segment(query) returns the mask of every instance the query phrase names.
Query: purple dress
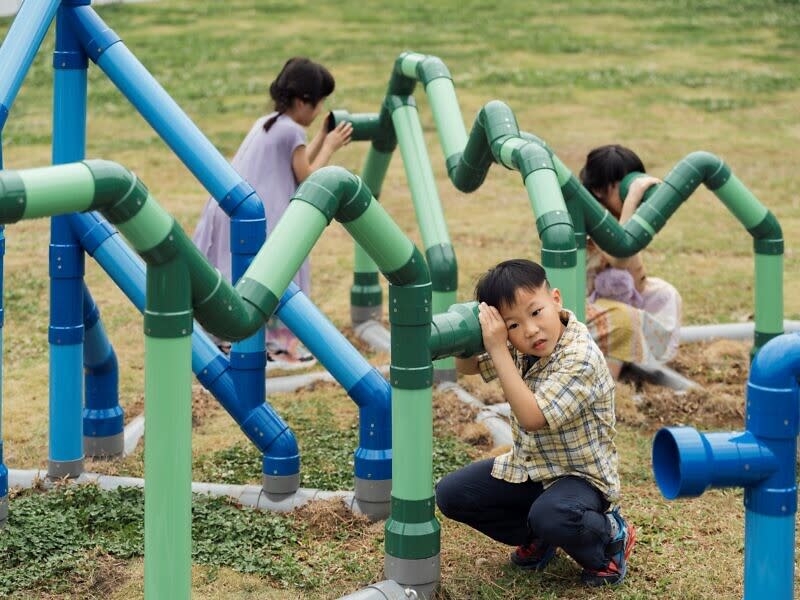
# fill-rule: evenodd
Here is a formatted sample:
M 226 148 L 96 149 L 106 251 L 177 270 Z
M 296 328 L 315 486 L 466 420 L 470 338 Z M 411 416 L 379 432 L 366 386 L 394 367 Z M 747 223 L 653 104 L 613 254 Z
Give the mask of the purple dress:
M 264 132 L 263 125 L 273 113 L 257 119 L 234 156 L 232 166 L 255 190 L 264 203 L 268 229 L 272 230 L 288 206 L 290 200 L 298 185 L 292 167 L 292 155 L 296 148 L 306 145 L 306 134 L 304 128 L 286 115 L 280 115 L 268 131 Z M 209 197 L 193 237 L 194 244 L 226 278 L 231 282 L 230 219 L 220 208 L 215 199 Z M 268 327 L 267 340 L 285 350 L 293 338 L 288 329 L 274 318 Z M 306 295 L 310 295 L 310 265 L 308 257 L 303 263 L 294 280 Z

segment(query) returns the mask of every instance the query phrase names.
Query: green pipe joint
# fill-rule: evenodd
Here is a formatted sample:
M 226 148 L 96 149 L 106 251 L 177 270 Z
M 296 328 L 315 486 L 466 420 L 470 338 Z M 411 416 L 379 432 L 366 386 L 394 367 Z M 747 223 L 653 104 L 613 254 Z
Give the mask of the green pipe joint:
M 432 359 L 436 360 L 452 356 L 466 358 L 483 352 L 483 341 L 480 323 L 478 319 L 478 302 L 461 303 L 450 306 L 446 312 L 434 315 L 431 325 L 430 346 Z
M 757 225 L 747 230 L 753 238 L 754 250 L 757 254 L 768 255 L 782 255 L 784 252 L 784 240 L 781 226 L 772 212 L 768 210 L 763 220 Z
M 433 497 L 422 500 L 405 500 L 391 496 L 391 516 L 387 521 L 385 527 L 385 550 L 388 555 L 411 560 L 428 558 L 437 555 L 440 550 L 440 526 L 434 515 L 435 502 Z
M 426 258 L 430 271 L 433 291 L 438 292 L 447 292 L 457 290 L 457 261 L 452 244 L 448 243 L 442 243 L 430 247 L 426 249 Z

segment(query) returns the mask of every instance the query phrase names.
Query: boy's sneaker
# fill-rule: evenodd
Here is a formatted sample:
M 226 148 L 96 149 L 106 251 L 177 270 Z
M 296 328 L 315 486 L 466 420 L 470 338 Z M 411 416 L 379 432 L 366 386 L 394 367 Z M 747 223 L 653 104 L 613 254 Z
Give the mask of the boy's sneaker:
M 619 529 L 617 536 L 608 544 L 607 549 L 610 559 L 606 567 L 598 570 L 584 569 L 581 579 L 583 583 L 591 587 L 596 587 L 606 585 L 617 585 L 623 582 L 627 569 L 627 562 L 635 543 L 636 533 L 635 528 L 627 523 L 620 514 L 617 508 L 610 513 L 617 522 Z
M 553 546 L 535 542 L 525 545 L 521 545 L 517 547 L 515 551 L 511 553 L 510 559 L 513 564 L 522 569 L 539 571 L 544 569 L 553 557 L 556 549 Z

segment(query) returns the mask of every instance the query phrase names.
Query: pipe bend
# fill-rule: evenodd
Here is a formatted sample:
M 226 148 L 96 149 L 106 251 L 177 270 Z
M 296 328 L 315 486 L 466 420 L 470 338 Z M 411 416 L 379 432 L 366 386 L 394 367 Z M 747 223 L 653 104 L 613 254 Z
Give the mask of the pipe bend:
M 800 378 L 800 332 L 779 335 L 766 343 L 757 353 L 751 367 L 749 383 L 769 388 L 797 389 Z
M 439 57 L 428 55 L 416 65 L 416 73 L 417 77 L 422 84 L 426 86 L 432 81 L 439 78 L 453 79 L 446 65 Z

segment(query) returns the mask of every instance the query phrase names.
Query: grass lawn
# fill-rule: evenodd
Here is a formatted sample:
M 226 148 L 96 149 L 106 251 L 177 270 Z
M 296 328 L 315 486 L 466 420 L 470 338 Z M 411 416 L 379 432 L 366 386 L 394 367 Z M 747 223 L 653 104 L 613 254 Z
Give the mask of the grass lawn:
M 575 172 L 590 148 L 615 141 L 636 149 L 653 175 L 662 176 L 689 151 L 706 150 L 721 156 L 750 190 L 779 218 L 786 240 L 784 298 L 786 318 L 800 318 L 800 199 L 800 128 L 796 116 L 800 100 L 800 11 L 797 2 L 645 1 L 477 2 L 263 2 L 259 0 L 160 0 L 154 3 L 101 6 L 97 10 L 225 157 L 231 157 L 251 123 L 266 110 L 266 87 L 289 55 L 307 55 L 327 65 L 338 80 L 328 107 L 360 112 L 378 111 L 394 59 L 403 49 L 437 55 L 450 67 L 467 127 L 483 104 L 497 98 L 512 106 L 521 128 L 542 137 Z M 619 438 L 625 512 L 641 530 L 628 581 L 619 591 L 590 591 L 578 587 L 576 565 L 562 555 L 545 574 L 519 574 L 505 564 L 508 550 L 450 521 L 442 522 L 442 597 L 454 600 L 478 598 L 734 598 L 742 594 L 743 510 L 740 490 L 713 491 L 697 501 L 668 503 L 658 493 L 649 467 L 652 433 L 663 424 L 683 423 L 705 428 L 740 428 L 747 366 L 747 345 L 718 341 L 686 347 L 672 366 L 703 384 L 703 390 L 683 396 L 635 382 L 622 383 L 618 393 Z M 199 598 L 335 598 L 381 576 L 383 530 L 325 503 L 289 516 L 261 515 L 220 501 L 195 500 L 193 595 Z M 89 490 L 19 493 L 12 501 L 10 525 L 0 536 L 0 596 L 129 598 L 142 594 L 141 494 L 102 494 Z M 6 229 L 3 432 L 6 462 L 11 469 L 47 466 L 48 222 L 25 221 Z M 679 210 L 645 252 L 648 272 L 673 282 L 683 294 L 685 323 L 741 322 L 753 316 L 753 263 L 751 238 L 713 195 L 703 188 Z M 459 266 L 459 300 L 469 300 L 476 276 L 502 258 L 539 255 L 533 218 L 519 175 L 495 166 L 480 189 L 466 196 L 450 185 L 426 98 L 416 94 L 426 140 Z M 90 68 L 87 157 L 116 160 L 135 171 L 163 205 L 192 232 L 208 194 L 96 67 Z M 344 393 L 331 384 L 270 399 L 296 430 L 304 457 L 304 484 L 338 490 L 349 486 L 356 413 Z M 3 130 L 3 157 L 9 169 L 50 163 L 53 31 L 51 27 Z M 235 424 L 198 386 L 194 397 L 194 479 L 239 482 L 260 480 L 258 460 Z M 144 361 L 141 316 L 90 259 L 86 277 L 120 361 L 120 396 L 129 419 L 142 411 Z M 341 330 L 348 332 L 353 243 L 338 224 L 328 229 L 312 253 L 313 300 Z M 438 474 L 491 452 L 458 403 L 438 393 L 435 429 Z M 399 153 L 389 169 L 380 200 L 391 215 L 418 244 L 420 239 Z M 142 471 L 141 450 L 121 463 L 87 463 L 90 470 L 136 475 Z M 336 163 L 358 172 L 367 146 L 353 143 L 335 156 Z M 490 399 L 500 391 L 465 380 L 478 393 Z M 0 18 L 0 38 L 12 20 Z M 368 355 L 377 365 L 387 357 Z

